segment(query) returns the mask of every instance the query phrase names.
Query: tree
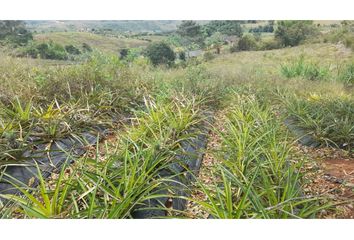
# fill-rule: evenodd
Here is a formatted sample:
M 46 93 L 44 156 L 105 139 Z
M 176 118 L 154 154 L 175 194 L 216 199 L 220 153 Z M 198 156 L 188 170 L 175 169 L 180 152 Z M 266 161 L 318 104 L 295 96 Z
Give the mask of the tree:
M 278 26 L 275 32 L 275 38 L 279 40 L 283 46 L 296 46 L 298 45 L 304 40 L 314 33 L 315 29 L 312 23 L 312 21 L 302 21 L 289 20 L 285 21 L 280 21 L 278 22 Z
M 208 24 L 204 25 L 202 31 L 205 36 L 210 36 L 215 33 L 219 32 L 226 35 L 232 35 L 240 37 L 242 36 L 242 28 L 240 24 L 240 21 L 232 20 L 224 20 L 222 21 L 216 20 L 212 21 L 211 20 Z
M 26 45 L 29 41 L 33 39 L 32 33 L 26 29 L 24 21 L 17 21 L 3 20 L 5 21 L 0 21 L 0 40 L 4 40 L 8 41 L 17 45 Z
M 181 21 L 183 22 L 177 27 L 177 33 L 182 36 L 186 37 L 190 37 L 193 38 L 198 36 L 201 35 L 201 27 L 197 22 L 189 20 L 185 21 Z
M 148 57 L 153 65 L 155 66 L 161 64 L 165 64 L 170 65 L 174 62 L 175 58 L 175 54 L 168 44 L 167 44 L 163 42 L 156 42 L 158 43 L 153 43 L 148 46 L 145 51 L 144 55 Z
M 188 48 L 191 48 L 191 46 L 197 46 L 197 48 L 199 48 L 203 47 L 204 41 L 203 35 L 201 31 L 201 27 L 197 22 L 187 20 L 189 21 L 182 21 L 182 22 L 177 28 L 177 33 L 181 38 L 179 41 L 182 45 Z
M 215 32 L 214 34 L 209 37 L 206 38 L 205 43 L 208 47 L 217 49 L 216 50 L 217 54 L 220 54 L 220 48 L 224 43 L 224 36 L 219 32 Z

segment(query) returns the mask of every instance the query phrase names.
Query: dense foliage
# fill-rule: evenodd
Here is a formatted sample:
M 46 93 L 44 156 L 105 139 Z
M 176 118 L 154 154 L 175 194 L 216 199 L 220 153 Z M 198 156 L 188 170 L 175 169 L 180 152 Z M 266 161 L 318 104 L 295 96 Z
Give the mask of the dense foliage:
M 240 24 L 240 21 L 232 20 L 225 20 L 221 21 L 211 21 L 207 24 L 203 26 L 203 32 L 206 36 L 210 36 L 215 33 L 218 32 L 219 32 L 226 35 L 234 35 L 240 37 L 242 36 L 242 28 Z
M 278 21 L 278 25 L 276 30 L 275 33 L 275 37 L 280 40 L 283 45 L 286 46 L 294 46 L 298 45 L 304 40 L 315 33 L 315 29 L 312 23 L 312 21 L 297 21 L 289 20 L 287 21 Z
M 256 42 L 255 38 L 251 35 L 247 34 L 240 38 L 240 40 L 238 42 L 238 50 L 240 51 L 244 51 L 255 50 L 257 45 Z
M 189 20 L 187 21 L 182 21 L 182 23 L 178 26 L 177 31 L 178 34 L 185 37 L 196 37 L 201 34 L 201 27 L 198 23 L 194 21 Z
M 159 42 L 157 43 L 153 43 L 149 45 L 146 49 L 144 54 L 149 58 L 152 64 L 156 66 L 156 65 L 163 64 L 170 65 L 174 62 L 175 58 L 175 54 L 171 48 L 170 47 L 170 46 L 163 42 Z
M 16 45 L 24 45 L 28 43 L 29 41 L 33 39 L 32 33 L 26 29 L 25 24 L 23 21 L 17 21 L 3 20 L 5 21 L 0 21 L 0 41 L 3 40 L 7 41 Z
M 52 59 L 62 60 L 66 60 L 68 58 L 68 54 L 63 46 L 57 43 L 51 42 L 47 42 L 49 43 L 43 43 L 37 44 L 39 43 L 34 43 L 28 46 L 25 50 L 24 54 L 25 54 L 33 58 Z

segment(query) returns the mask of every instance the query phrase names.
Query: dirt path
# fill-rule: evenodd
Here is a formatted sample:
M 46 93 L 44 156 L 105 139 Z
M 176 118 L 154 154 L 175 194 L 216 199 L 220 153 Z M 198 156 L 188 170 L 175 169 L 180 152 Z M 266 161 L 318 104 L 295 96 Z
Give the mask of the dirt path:
M 312 195 L 323 196 L 330 200 L 335 205 L 330 209 L 321 211 L 317 218 L 354 219 L 354 156 L 343 150 L 331 148 L 317 148 L 305 147 L 300 145 L 296 145 L 294 158 L 301 159 L 305 158 L 307 160 L 303 169 L 304 175 L 304 181 L 303 190 L 305 194 Z M 203 160 L 198 179 L 204 185 L 212 187 L 213 183 L 215 167 L 218 161 L 215 157 L 215 152 L 220 146 L 221 141 L 218 135 L 215 131 L 211 131 L 206 153 Z M 200 205 L 192 201 L 188 201 L 185 217 L 196 219 L 204 219 L 208 218 L 209 214 L 203 210 Z M 214 127 L 220 131 L 223 131 L 224 113 L 220 112 L 216 114 Z M 207 196 L 200 190 L 199 189 L 197 183 L 191 197 L 199 201 L 203 201 L 207 200 Z
M 209 135 L 207 149 L 203 159 L 199 173 L 198 180 L 206 186 L 212 186 L 213 182 L 215 167 L 218 161 L 214 156 L 215 150 L 219 148 L 221 142 L 220 138 L 216 132 L 212 130 Z M 191 201 L 188 201 L 186 210 L 185 217 L 193 219 L 204 219 L 208 218 L 209 214 L 203 210 L 201 206 L 195 202 Z M 195 187 L 190 197 L 198 201 L 203 201 L 207 200 L 207 196 L 200 190 L 197 183 L 194 183 Z M 212 126 L 221 131 L 223 131 L 223 125 L 222 125 L 224 118 L 224 112 L 220 112 L 215 114 L 215 121 Z

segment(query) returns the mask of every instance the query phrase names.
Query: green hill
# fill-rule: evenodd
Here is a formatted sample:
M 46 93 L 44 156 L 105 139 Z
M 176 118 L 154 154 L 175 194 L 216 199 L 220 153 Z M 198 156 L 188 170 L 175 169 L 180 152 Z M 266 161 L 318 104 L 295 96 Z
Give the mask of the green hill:
M 145 46 L 150 42 L 146 41 L 137 39 L 122 37 L 121 38 L 117 37 L 111 37 L 85 32 L 49 32 L 47 33 L 35 34 L 34 37 L 35 40 L 41 42 L 47 42 L 51 40 L 54 42 L 59 43 L 63 45 L 67 45 L 71 44 L 75 46 L 81 47 L 82 43 L 87 43 L 92 47 L 107 53 L 114 53 L 118 52 L 122 48 L 130 48 L 142 46 Z

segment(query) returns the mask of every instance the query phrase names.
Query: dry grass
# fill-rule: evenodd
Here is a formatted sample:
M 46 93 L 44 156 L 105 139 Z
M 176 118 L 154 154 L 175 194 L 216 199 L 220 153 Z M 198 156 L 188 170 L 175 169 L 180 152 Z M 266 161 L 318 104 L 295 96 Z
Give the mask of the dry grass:
M 286 87 L 298 92 L 309 92 L 332 93 L 335 95 L 348 91 L 341 83 L 334 81 L 339 69 L 346 64 L 353 60 L 352 52 L 347 48 L 344 52 L 342 47 L 334 44 L 313 44 L 309 45 L 302 45 L 297 47 L 265 51 L 250 51 L 231 53 L 226 54 L 207 62 L 206 67 L 213 75 L 217 76 L 232 85 L 245 84 L 265 88 Z M 281 76 L 280 71 L 281 65 L 298 59 L 303 56 L 307 61 L 317 63 L 321 66 L 328 66 L 333 77 L 328 81 L 321 81 L 320 83 L 316 81 L 310 81 L 299 78 L 289 80 Z
M 41 42 L 47 42 L 51 40 L 57 43 L 64 45 L 68 45 L 70 44 L 81 47 L 82 44 L 85 43 L 89 44 L 91 47 L 96 48 L 101 51 L 108 53 L 118 53 L 121 48 L 130 48 L 144 46 L 148 45 L 148 41 L 130 38 L 121 37 L 123 38 L 109 37 L 103 36 L 96 34 L 85 32 L 54 32 L 52 33 L 48 33 L 36 34 L 34 37 L 35 40 Z

